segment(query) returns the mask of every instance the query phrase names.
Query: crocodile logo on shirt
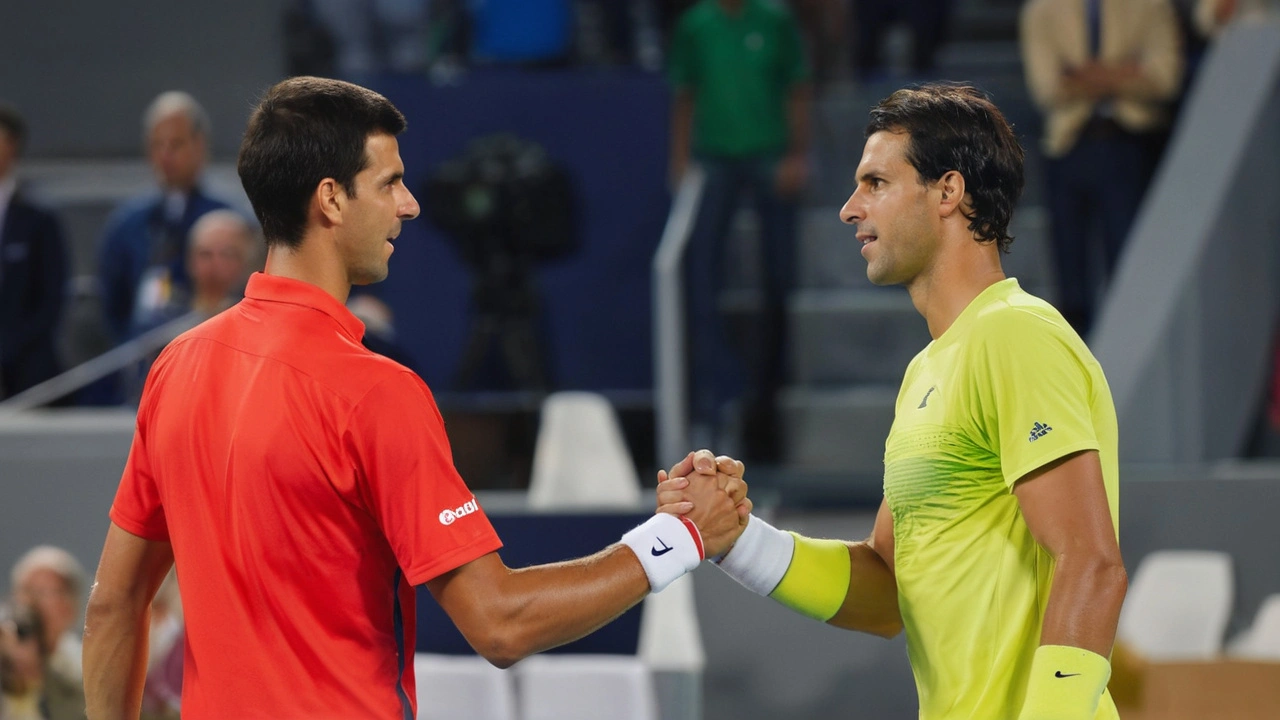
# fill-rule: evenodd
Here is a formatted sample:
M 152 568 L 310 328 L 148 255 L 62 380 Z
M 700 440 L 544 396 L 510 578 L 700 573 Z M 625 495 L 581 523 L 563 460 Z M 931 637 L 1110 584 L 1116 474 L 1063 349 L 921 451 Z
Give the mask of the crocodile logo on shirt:
M 1033 442 L 1042 437 L 1054 429 L 1050 426 L 1040 422 L 1036 422 L 1030 432 L 1029 442 Z

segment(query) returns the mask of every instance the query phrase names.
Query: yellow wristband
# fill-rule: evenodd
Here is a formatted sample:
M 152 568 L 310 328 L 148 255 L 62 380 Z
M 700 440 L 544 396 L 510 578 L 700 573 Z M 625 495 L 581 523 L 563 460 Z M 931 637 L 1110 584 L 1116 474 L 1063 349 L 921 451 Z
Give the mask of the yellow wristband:
M 843 603 L 849 588 L 851 564 L 848 548 L 844 542 L 836 540 L 814 539 L 791 533 L 796 540 L 791 561 L 784 576 L 770 595 L 774 600 L 800 613 L 824 622 L 835 616 Z
M 1094 720 L 1099 702 L 1108 682 L 1111 670 L 1109 661 L 1100 655 L 1080 648 L 1057 645 L 1043 645 L 1035 651 L 1025 699 L 1019 720 Z

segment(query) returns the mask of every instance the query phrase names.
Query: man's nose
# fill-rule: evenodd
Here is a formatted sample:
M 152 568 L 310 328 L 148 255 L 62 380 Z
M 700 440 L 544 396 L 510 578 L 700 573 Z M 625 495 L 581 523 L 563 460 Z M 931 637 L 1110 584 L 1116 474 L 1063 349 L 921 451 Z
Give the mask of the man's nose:
M 840 210 L 840 219 L 847 224 L 855 224 L 865 217 L 861 203 L 861 199 L 858 196 L 856 189 Z
M 411 192 L 406 189 L 407 202 L 401 202 L 399 217 L 405 220 L 410 220 L 416 218 L 420 212 L 420 207 L 418 202 Z

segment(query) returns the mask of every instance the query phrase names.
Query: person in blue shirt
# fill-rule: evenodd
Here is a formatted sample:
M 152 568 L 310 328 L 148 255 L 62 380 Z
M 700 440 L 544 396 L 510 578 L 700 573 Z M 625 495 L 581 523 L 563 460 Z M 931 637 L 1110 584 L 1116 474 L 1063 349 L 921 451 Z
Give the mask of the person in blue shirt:
M 147 155 L 159 185 L 158 191 L 124 203 L 109 219 L 99 246 L 98 269 L 104 319 L 114 342 L 120 343 L 130 339 L 137 319 L 191 292 L 186 266 L 187 244 L 192 226 L 204 213 L 228 207 L 227 203 L 205 193 L 198 184 L 207 160 L 210 125 L 207 113 L 193 97 L 185 92 L 171 91 L 160 94 L 145 111 L 144 124 Z

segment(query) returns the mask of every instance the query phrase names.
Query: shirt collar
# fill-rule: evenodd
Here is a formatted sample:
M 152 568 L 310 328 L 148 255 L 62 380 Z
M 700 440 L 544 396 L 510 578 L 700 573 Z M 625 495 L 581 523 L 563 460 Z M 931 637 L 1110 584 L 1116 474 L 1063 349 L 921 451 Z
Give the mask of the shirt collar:
M 318 286 L 302 281 L 255 271 L 249 279 L 245 292 L 245 297 L 266 302 L 280 302 L 308 307 L 324 313 L 336 321 L 348 335 L 358 342 L 362 339 L 365 332 L 365 325 L 343 305 Z

